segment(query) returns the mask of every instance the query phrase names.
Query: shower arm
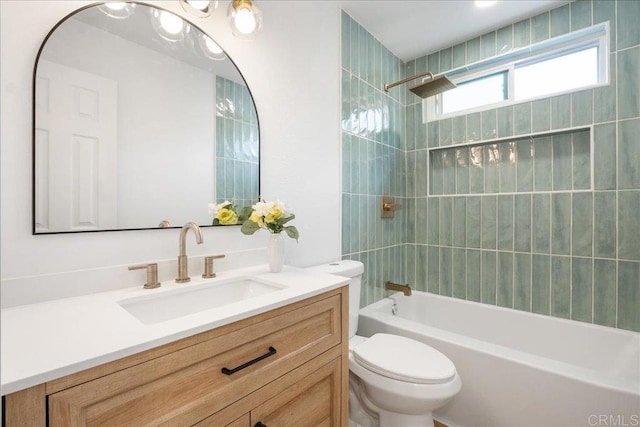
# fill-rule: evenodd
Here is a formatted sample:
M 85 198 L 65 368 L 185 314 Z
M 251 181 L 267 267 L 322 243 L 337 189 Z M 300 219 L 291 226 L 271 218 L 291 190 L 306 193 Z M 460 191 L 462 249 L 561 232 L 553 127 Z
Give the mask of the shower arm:
M 403 84 L 421 77 L 424 77 L 428 75 L 433 80 L 434 76 L 432 72 L 427 71 L 401 80 L 390 84 L 385 83 L 384 86 L 384 91 L 387 92 L 392 88 L 399 85 Z

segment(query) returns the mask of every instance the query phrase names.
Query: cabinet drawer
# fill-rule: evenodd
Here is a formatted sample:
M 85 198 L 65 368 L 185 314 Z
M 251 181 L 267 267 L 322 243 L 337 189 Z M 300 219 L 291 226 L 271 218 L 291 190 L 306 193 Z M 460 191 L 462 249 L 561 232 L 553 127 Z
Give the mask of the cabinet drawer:
M 302 307 L 270 317 L 266 315 L 263 321 L 218 336 L 166 355 L 62 391 L 49 396 L 49 424 L 66 426 L 95 425 L 191 425 L 207 417 L 327 350 L 341 342 L 341 295 L 333 295 Z M 229 375 L 222 373 L 223 368 L 231 369 L 248 365 Z M 257 359 L 254 364 L 246 363 Z
M 234 421 L 245 427 L 254 426 L 259 422 L 270 427 L 300 427 L 325 425 L 337 427 L 341 425 L 341 399 L 348 389 L 342 389 L 342 367 L 343 359 L 339 348 L 333 348 L 249 395 L 198 423 L 195 427 L 210 427 L 235 426 Z M 245 418 L 250 414 L 250 421 Z

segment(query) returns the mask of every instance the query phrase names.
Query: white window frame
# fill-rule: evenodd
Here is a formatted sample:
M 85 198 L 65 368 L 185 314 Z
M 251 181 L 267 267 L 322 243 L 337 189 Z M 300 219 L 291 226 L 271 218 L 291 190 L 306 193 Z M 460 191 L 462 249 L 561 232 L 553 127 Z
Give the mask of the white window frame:
M 580 30 L 576 31 L 503 54 L 448 71 L 444 73 L 454 84 L 460 84 L 494 74 L 507 71 L 508 75 L 507 100 L 486 104 L 445 114 L 441 114 L 442 94 L 423 99 L 423 122 L 426 123 L 443 119 L 465 115 L 510 105 L 514 105 L 608 85 L 610 81 L 609 70 L 610 55 L 609 50 L 609 22 L 605 22 Z M 541 61 L 587 49 L 593 47 L 598 47 L 598 82 L 594 84 L 524 99 L 514 100 L 514 71 L 517 66 Z

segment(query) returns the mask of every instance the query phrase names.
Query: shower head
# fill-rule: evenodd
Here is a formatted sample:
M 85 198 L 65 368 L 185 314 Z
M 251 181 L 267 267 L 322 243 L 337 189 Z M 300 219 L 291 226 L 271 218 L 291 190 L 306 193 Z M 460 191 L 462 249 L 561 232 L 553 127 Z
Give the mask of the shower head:
M 456 85 L 452 82 L 444 75 L 439 75 L 441 76 L 433 77 L 421 83 L 410 88 L 409 90 L 421 98 L 425 98 L 436 95 L 445 91 L 456 87 Z
M 410 88 L 413 93 L 422 98 L 426 98 L 456 87 L 457 86 L 444 75 L 440 75 L 436 77 L 430 72 L 424 72 L 393 83 L 384 85 L 384 91 L 386 92 L 393 87 L 403 84 L 421 77 L 429 76 L 429 79 L 421 83 Z

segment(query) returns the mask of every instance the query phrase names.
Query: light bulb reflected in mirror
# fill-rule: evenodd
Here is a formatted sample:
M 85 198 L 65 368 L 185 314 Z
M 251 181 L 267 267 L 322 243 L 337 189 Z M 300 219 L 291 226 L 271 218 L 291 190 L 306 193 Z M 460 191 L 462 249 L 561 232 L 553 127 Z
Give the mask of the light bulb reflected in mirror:
M 198 38 L 198 43 L 203 54 L 209 58 L 215 60 L 224 60 L 226 57 L 226 55 L 222 48 L 216 43 L 208 36 L 202 33 L 202 36 Z
M 163 29 L 168 33 L 173 35 L 177 34 L 182 30 L 184 26 L 184 22 L 182 19 L 175 15 L 162 11 L 159 15 L 159 22 Z
M 124 2 L 108 2 L 110 3 L 105 3 L 105 7 L 113 11 L 119 11 L 125 8 L 126 7 L 126 3 Z
M 480 8 L 486 8 L 492 6 L 497 3 L 497 0 L 475 0 L 475 5 Z
M 151 18 L 152 26 L 161 37 L 169 41 L 180 41 L 184 39 L 185 35 L 189 30 L 189 26 L 183 19 L 176 15 L 167 11 L 155 9 L 151 11 Z
M 121 1 L 105 2 L 102 5 L 98 6 L 99 10 L 108 16 L 117 19 L 124 19 L 129 17 L 134 12 L 135 8 L 135 3 L 130 3 Z

